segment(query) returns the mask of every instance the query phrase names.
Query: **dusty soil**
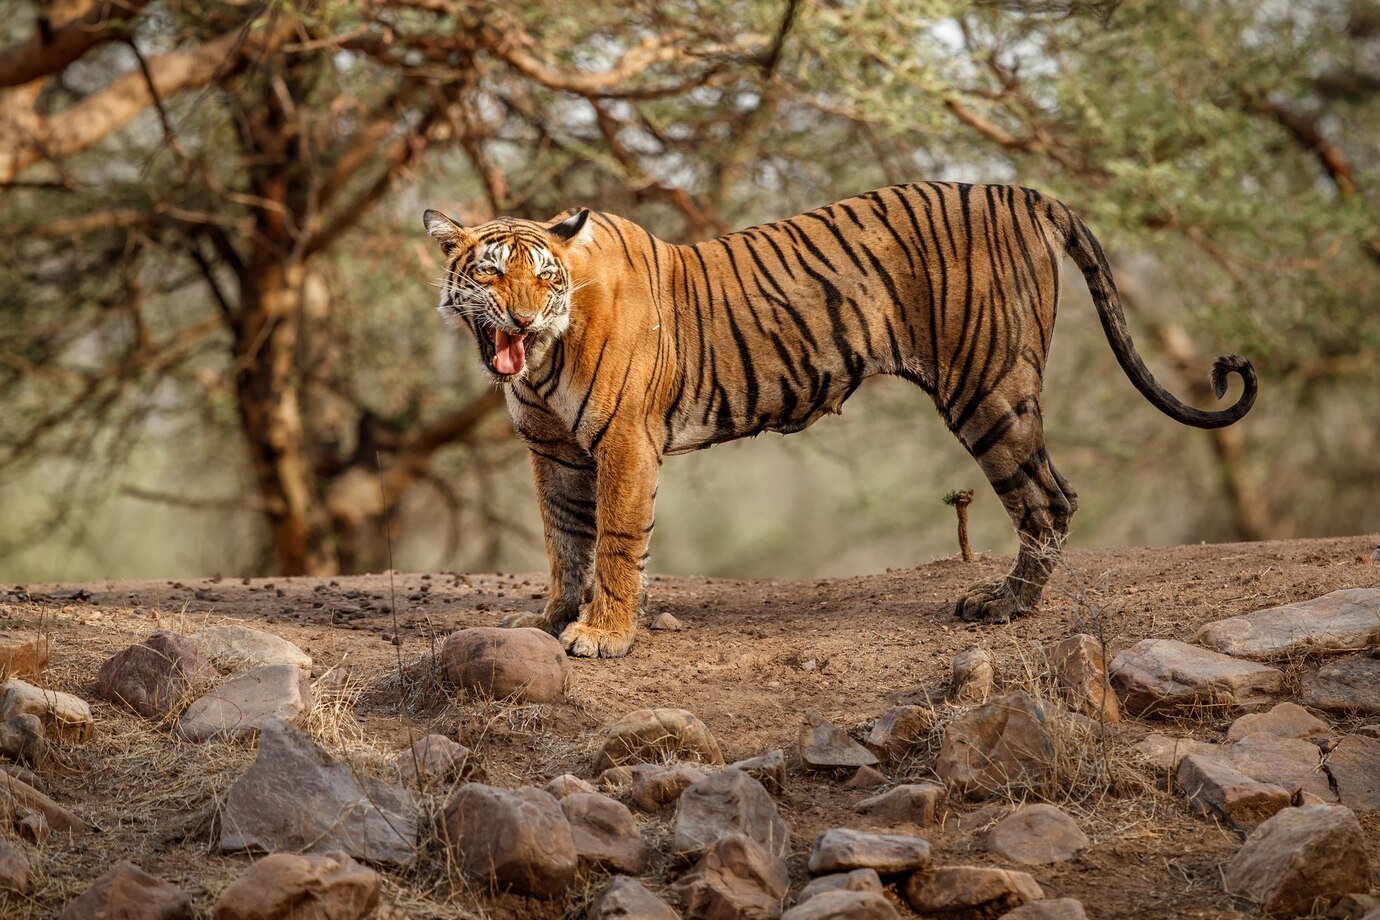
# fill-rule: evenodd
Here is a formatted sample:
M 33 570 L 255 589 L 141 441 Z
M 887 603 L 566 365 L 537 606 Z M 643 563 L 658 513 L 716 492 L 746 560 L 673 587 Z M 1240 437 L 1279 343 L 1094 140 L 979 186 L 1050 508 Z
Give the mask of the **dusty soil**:
M 568 701 L 550 706 L 518 706 L 460 698 L 419 678 L 444 635 L 460 627 L 494 624 L 504 611 L 540 609 L 544 580 L 537 575 L 405 574 L 336 579 L 235 579 L 0 587 L 0 625 L 39 626 L 52 632 L 57 650 L 43 682 L 91 699 L 99 729 L 97 741 L 60 752 L 38 771 L 51 794 L 101 827 L 102 833 L 70 842 L 56 837 L 34 854 L 34 891 L 9 917 L 50 917 L 116 859 L 127 858 L 187 889 L 206 917 L 217 893 L 248 861 L 214 852 L 216 802 L 253 756 L 252 744 L 193 745 L 94 697 L 94 677 L 102 660 L 157 627 L 189 631 L 219 622 L 245 622 L 291 638 L 315 657 L 318 672 L 335 666 L 350 671 L 349 688 L 319 704 L 310 727 L 324 745 L 363 769 L 385 775 L 390 754 L 419 731 L 442 731 L 475 749 L 491 783 L 541 783 L 564 771 L 591 777 L 590 762 L 606 726 L 631 709 L 647 706 L 688 707 L 713 728 L 729 761 L 784 747 L 791 756 L 802 713 L 810 707 L 845 728 L 868 722 L 891 704 L 944 696 L 952 655 L 982 642 L 997 655 L 1002 681 L 1022 684 L 1038 645 L 1081 631 L 1103 634 L 1112 651 L 1145 637 L 1190 638 L 1201 623 L 1343 588 L 1380 585 L 1380 564 L 1369 560 L 1380 536 L 1320 540 L 1070 552 L 1039 614 L 1004 627 L 964 625 L 951 617 L 951 601 L 965 584 L 1004 571 L 1009 559 L 985 556 L 968 565 L 953 558 L 879 575 L 835 580 L 766 582 L 653 577 L 648 615 L 669 611 L 685 624 L 682 632 L 641 632 L 628 659 L 575 662 Z M 1050 897 L 1078 897 L 1093 917 L 1232 917 L 1253 915 L 1221 892 L 1218 869 L 1239 846 L 1239 836 L 1192 814 L 1125 755 L 1125 748 L 1148 729 L 1220 738 L 1230 718 L 1210 716 L 1194 724 L 1136 723 L 1093 759 L 1112 767 L 1075 771 L 1051 795 L 1084 825 L 1094 845 L 1068 864 L 1031 870 Z M 471 891 L 448 877 L 434 846 L 415 870 L 386 876 L 386 898 L 403 917 L 576 917 L 601 878 L 586 878 L 561 905 Z M 793 832 L 790 863 L 794 888 L 803 883 L 810 841 L 827 827 L 860 824 L 851 807 L 866 794 L 843 789 L 842 778 L 806 773 L 795 762 L 781 809 Z M 978 806 L 955 802 L 947 826 L 929 834 L 939 863 L 1001 864 L 952 819 Z M 928 777 L 925 757 L 890 772 L 896 782 Z M 644 880 L 660 890 L 680 870 L 657 862 Z M 1380 820 L 1365 818 L 1374 864 L 1380 867 Z M 665 839 L 668 821 L 647 819 L 644 828 L 653 840 Z

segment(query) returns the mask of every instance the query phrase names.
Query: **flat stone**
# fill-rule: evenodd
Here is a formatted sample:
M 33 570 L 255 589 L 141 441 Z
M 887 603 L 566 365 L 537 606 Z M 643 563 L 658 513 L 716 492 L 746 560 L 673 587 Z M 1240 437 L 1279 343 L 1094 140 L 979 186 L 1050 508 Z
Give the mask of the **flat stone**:
M 857 742 L 845 731 L 829 722 L 813 710 L 808 710 L 798 733 L 798 744 L 802 761 L 807 768 L 821 770 L 875 765 L 878 761 L 877 757 Z
M 1203 627 L 1194 638 L 1195 642 L 1230 655 L 1261 660 L 1273 660 L 1360 650 L 1380 642 L 1380 588 L 1354 588 L 1335 591 L 1321 597 L 1270 608 L 1213 622 Z
M 30 862 L 21 850 L 10 842 L 4 835 L 0 835 L 0 906 L 8 902 L 7 893 L 26 895 L 29 890 Z
M 252 670 L 272 665 L 291 665 L 310 673 L 313 664 L 310 655 L 288 640 L 266 631 L 238 625 L 224 625 L 208 628 L 188 637 L 200 645 L 204 653 L 216 667 L 228 671 Z
M 1283 688 L 1284 676 L 1279 670 L 1259 663 L 1242 660 L 1175 640 L 1145 639 L 1115 656 L 1111 665 L 1110 679 L 1126 709 L 1139 716 L 1180 714 L 1203 706 L 1236 709 L 1264 708 Z
M 995 678 L 994 662 L 989 651 L 981 647 L 976 647 L 955 655 L 951 662 L 950 699 L 956 702 L 985 702 L 992 691 Z
M 1302 792 L 1310 793 L 1327 802 L 1335 802 L 1336 798 L 1325 771 L 1321 767 L 1321 751 L 1312 741 L 1253 734 L 1233 744 L 1223 745 L 1209 755 L 1223 761 L 1239 772 L 1259 782 L 1283 787 L 1293 795 Z
M 147 718 L 159 718 L 180 709 L 184 703 L 199 695 L 219 679 L 219 674 L 197 642 L 169 632 L 160 631 L 117 653 L 102 664 L 97 677 L 97 692 L 102 698 L 128 707 Z
M 697 855 L 722 837 L 735 833 L 743 833 L 774 856 L 785 855 L 789 844 L 789 832 L 772 798 L 762 785 L 742 771 L 725 770 L 690 787 L 682 794 L 674 825 L 672 852 L 682 858 Z
M 1380 740 L 1361 735 L 1349 735 L 1342 738 L 1326 759 L 1327 771 L 1335 782 L 1340 802 L 1358 812 L 1380 812 Z
M 585 920 L 680 920 L 674 910 L 636 879 L 625 876 L 613 876 L 594 897 Z
M 1086 920 L 1087 916 L 1080 901 L 1070 898 L 1061 898 L 1032 901 L 1002 915 L 998 920 Z
M 862 868 L 870 868 L 883 875 L 915 871 L 928 866 L 931 856 L 931 845 L 923 839 L 912 835 L 871 833 L 848 828 L 835 828 L 821 833 L 814 842 L 807 867 L 812 874 L 844 872 Z
M 216 901 L 214 920 L 359 920 L 374 915 L 381 900 L 381 878 L 375 871 L 358 863 L 341 851 L 318 854 L 274 853 L 257 860 L 230 884 Z
M 780 916 L 780 905 L 789 888 L 789 875 L 785 862 L 744 834 L 734 833 L 721 838 L 709 847 L 697 863 L 670 887 L 681 900 L 685 917 L 709 920 L 728 920 L 733 917 L 748 920 L 766 920 Z
M 782 749 L 776 749 L 764 755 L 739 761 L 729 765 L 728 769 L 741 770 L 759 781 L 774 796 L 779 796 L 785 791 L 786 777 L 786 758 Z
M 883 886 L 880 878 L 875 869 L 866 868 L 819 876 L 808 882 L 799 893 L 796 899 L 798 905 L 817 895 L 830 891 L 838 890 L 883 893 Z
M 417 830 L 414 801 L 407 791 L 356 772 L 318 747 L 305 732 L 275 717 L 264 723 L 254 764 L 228 790 L 221 819 L 220 850 L 229 852 L 247 850 L 266 852 L 286 850 L 320 853 L 339 851 L 368 862 L 398 866 L 409 866 L 416 857 Z
M 685 790 L 707 778 L 705 772 L 687 764 L 669 765 L 644 765 L 647 769 L 638 770 L 629 785 L 628 794 L 634 805 L 644 812 L 655 813 L 671 803 L 676 802 Z
M 594 793 L 597 789 L 590 783 L 572 774 L 563 774 L 554 778 L 544 787 L 547 792 L 559 800 L 572 793 Z
M 1045 655 L 1063 698 L 1073 711 L 1103 723 L 1116 723 L 1120 721 L 1120 708 L 1108 678 L 1103 646 L 1095 637 L 1087 634 L 1077 634 L 1046 648 Z
M 1308 738 L 1325 736 L 1330 730 L 1330 726 L 1297 704 L 1290 702 L 1281 702 L 1266 712 L 1246 714 L 1236 719 L 1227 730 L 1227 741 L 1233 742 L 1252 734 L 1266 734 L 1278 737 L 1297 738 Z
M 12 678 L 0 685 L 0 721 L 6 722 L 20 714 L 35 715 L 43 725 L 45 739 L 79 744 L 91 739 L 95 733 L 95 725 L 89 705 L 79 697 L 60 691 L 40 688 L 20 679 Z
M 1380 715 L 1380 658 L 1358 656 L 1332 661 L 1322 666 L 1318 671 L 1302 678 L 1303 699 L 1309 706 L 1346 716 L 1369 716 Z
M 456 865 L 466 877 L 482 887 L 491 883 L 518 894 L 548 900 L 561 897 L 574 881 L 577 865 L 577 853 L 572 831 L 559 802 L 544 791 L 531 787 L 508 790 L 471 782 L 461 787 L 447 804 L 442 815 L 442 837 Z
M 873 724 L 865 740 L 866 746 L 884 762 L 894 764 L 913 754 L 922 752 L 926 744 L 927 737 L 936 722 L 933 710 L 927 707 L 915 705 L 903 705 L 890 708 L 883 712 Z
M 819 895 L 790 909 L 782 916 L 782 920 L 896 920 L 899 916 L 894 906 L 880 893 L 857 891 L 830 891 Z
M 1202 812 L 1241 829 L 1253 828 L 1279 811 L 1291 806 L 1291 792 L 1281 786 L 1259 782 L 1237 771 L 1228 765 L 1208 755 L 1190 755 L 1181 759 L 1177 768 L 1176 785 L 1183 795 Z
M 568 821 L 578 858 L 582 861 L 602 870 L 638 875 L 646 870 L 648 858 L 648 848 L 630 811 L 621 803 L 597 793 L 573 793 L 560 800 L 560 805 Z
M 103 874 L 81 895 L 68 902 L 58 920 L 190 920 L 193 916 L 192 904 L 187 894 L 179 888 L 148 873 L 132 862 L 120 861 Z
M 47 666 L 51 653 L 51 643 L 42 633 L 30 630 L 2 629 L 0 633 L 0 681 L 12 678 L 38 678 Z
M 844 784 L 844 788 L 852 790 L 864 790 L 873 789 L 888 783 L 887 777 L 875 769 L 869 766 L 860 766 Z
M 1220 746 L 1212 743 L 1199 741 L 1195 739 L 1173 737 L 1151 732 L 1131 748 L 1142 760 L 1160 772 L 1171 775 L 1175 773 L 1182 758 L 1191 754 L 1204 752 L 1210 754 L 1218 750 Z
M 947 792 L 942 786 L 929 783 L 899 785 L 887 791 L 863 800 L 856 807 L 856 811 L 873 822 L 890 826 L 901 825 L 912 825 L 918 827 L 931 827 L 941 822 L 944 811 Z
M 988 850 L 1010 861 L 1026 865 L 1042 865 L 1066 861 L 1090 845 L 1090 841 L 1074 820 L 1059 808 L 1046 804 L 1025 805 L 1001 820 L 986 833 L 984 843 Z
M 473 627 L 450 634 L 443 646 L 440 657 L 443 668 L 457 688 L 494 699 L 509 699 L 523 703 L 551 703 L 563 698 L 571 665 L 559 641 L 544 631 L 534 628 Z
M 296 721 L 304 716 L 311 706 L 312 694 L 307 673 L 294 665 L 277 664 L 246 671 L 216 686 L 189 706 L 179 721 L 179 732 L 188 740 L 198 742 L 255 735 L 269 720 Z
M 1043 899 L 1044 893 L 1034 878 L 1025 872 L 983 867 L 945 866 L 914 874 L 905 883 L 903 893 L 911 907 L 921 914 L 940 914 L 946 917 L 972 919 L 995 917 L 1029 902 Z
M 1267 913 L 1298 915 L 1326 908 L 1347 893 L 1369 890 L 1371 866 L 1367 853 L 1365 835 L 1353 812 L 1344 806 L 1314 805 L 1285 809 L 1257 827 L 1223 871 L 1225 891 L 1259 904 Z
M 724 761 L 719 745 L 707 726 L 690 711 L 672 708 L 636 709 L 622 717 L 610 728 L 603 744 L 595 759 L 594 769 L 600 772 L 619 765 L 676 760 L 689 760 L 721 765 Z
M 1043 783 L 1053 768 L 1054 748 L 1044 708 L 1025 692 L 1014 692 L 958 717 L 947 727 L 934 768 L 937 775 L 952 789 L 971 798 L 984 798 L 1005 789 Z
M 394 768 L 403 780 L 421 787 L 463 778 L 472 771 L 471 752 L 469 748 L 439 734 L 430 734 L 416 740 L 407 748 L 395 755 L 393 762 Z

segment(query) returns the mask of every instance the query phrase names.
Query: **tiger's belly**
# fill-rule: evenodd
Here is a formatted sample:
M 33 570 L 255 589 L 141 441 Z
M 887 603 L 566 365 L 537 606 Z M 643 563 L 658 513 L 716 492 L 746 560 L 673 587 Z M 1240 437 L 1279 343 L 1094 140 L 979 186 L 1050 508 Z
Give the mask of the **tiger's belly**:
M 759 388 L 752 398 L 743 392 L 719 393 L 704 404 L 685 407 L 672 416 L 664 453 L 668 455 L 684 454 L 725 442 L 769 432 L 788 434 L 803 430 L 825 415 L 841 413 L 843 404 L 865 378 L 826 374 L 801 386 L 781 384 Z

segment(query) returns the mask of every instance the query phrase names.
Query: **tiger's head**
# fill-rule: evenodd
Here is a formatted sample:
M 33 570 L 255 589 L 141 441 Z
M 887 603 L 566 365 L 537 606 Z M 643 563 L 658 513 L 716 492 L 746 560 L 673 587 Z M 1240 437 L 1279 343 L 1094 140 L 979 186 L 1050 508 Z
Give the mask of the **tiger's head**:
M 552 224 L 503 217 L 473 228 L 464 228 L 437 210 L 425 210 L 423 217 L 427 232 L 440 244 L 446 265 L 438 311 L 451 325 L 467 325 L 475 335 L 486 372 L 498 383 L 510 383 L 520 379 L 530 366 L 539 366 L 552 345 L 570 327 L 571 295 L 578 286 L 571 276 L 569 256 L 587 233 L 588 209 L 580 209 L 569 217 Z

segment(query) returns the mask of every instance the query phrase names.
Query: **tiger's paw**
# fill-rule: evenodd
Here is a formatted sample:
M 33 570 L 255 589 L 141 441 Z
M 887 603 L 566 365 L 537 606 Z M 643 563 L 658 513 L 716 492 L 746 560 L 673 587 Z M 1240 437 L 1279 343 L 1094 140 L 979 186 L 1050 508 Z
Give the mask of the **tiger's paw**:
M 584 623 L 577 622 L 569 624 L 560 634 L 559 640 L 569 655 L 579 657 L 617 658 L 627 655 L 633 644 L 635 628 L 631 628 L 625 631 L 616 631 L 593 627 Z
M 958 618 L 968 622 L 998 625 L 1009 623 L 1013 619 L 1031 612 L 1029 608 L 1023 606 L 1007 585 L 1006 578 L 998 578 L 973 584 L 956 602 L 954 612 Z
M 527 612 L 516 612 L 503 616 L 499 621 L 499 626 L 506 628 L 535 628 L 555 635 L 556 631 L 547 615 Z

